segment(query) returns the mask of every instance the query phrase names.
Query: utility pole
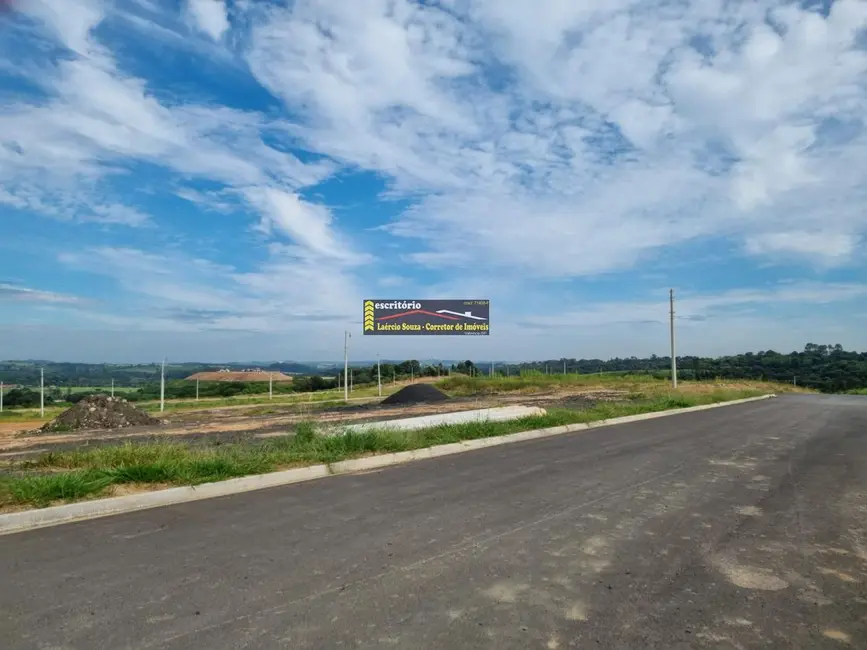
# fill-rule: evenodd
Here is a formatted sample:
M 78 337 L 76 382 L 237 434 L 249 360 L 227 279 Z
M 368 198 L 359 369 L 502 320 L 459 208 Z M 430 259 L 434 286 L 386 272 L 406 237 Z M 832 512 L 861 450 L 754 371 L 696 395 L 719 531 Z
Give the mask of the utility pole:
M 350 370 L 350 393 L 351 393 L 353 389 L 354 377 L 354 370 Z
M 165 369 L 166 359 L 164 358 L 161 368 L 160 394 L 160 411 L 164 413 L 165 401 Z
M 382 395 L 381 368 L 380 356 L 378 352 L 377 357 L 377 367 L 378 389 L 378 394 L 380 398 Z
M 114 386 L 115 382 L 113 378 L 111 381 L 111 397 L 114 398 L 115 394 Z
M 494 372 L 495 364 L 494 362 L 491 363 L 490 376 L 492 377 L 494 376 Z
M 344 363 L 344 394 L 345 402 L 349 397 L 349 385 L 348 356 L 348 341 L 351 336 L 350 332 L 345 329 Z
M 567 373 L 567 363 L 565 359 L 564 358 L 563 367 L 563 374 L 566 375 Z
M 793 386 L 797 386 L 797 378 L 795 375 L 793 378 Z M 1 411 L 3 409 L 1 408 L 0 408 Z
M 44 368 L 40 368 L 40 417 L 44 417 Z
M 199 399 L 199 380 L 197 377 L 196 382 L 196 400 L 198 403 Z
M 269 400 L 273 399 L 273 374 L 269 372 Z
M 4 390 L 4 386 L 2 381 L 0 381 L 0 413 L 4 412 L 3 411 L 3 404 Z
M 670 288 L 670 336 L 671 358 L 671 369 L 672 389 L 677 389 L 677 367 L 676 358 L 675 335 L 675 313 L 674 290 Z

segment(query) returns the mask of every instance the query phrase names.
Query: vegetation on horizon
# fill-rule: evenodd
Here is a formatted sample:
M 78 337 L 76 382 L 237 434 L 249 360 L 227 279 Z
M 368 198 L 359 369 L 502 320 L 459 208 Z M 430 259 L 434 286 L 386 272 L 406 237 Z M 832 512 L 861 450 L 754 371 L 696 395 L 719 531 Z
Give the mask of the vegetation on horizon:
M 768 381 L 801 386 L 824 392 L 842 392 L 867 387 L 867 354 L 844 350 L 841 344 L 829 345 L 808 343 L 801 352 L 781 353 L 771 350 L 711 358 L 691 356 L 677 357 L 679 378 L 686 381 L 727 380 L 741 380 Z M 634 375 L 648 375 L 661 379 L 670 377 L 671 358 L 653 355 L 649 358 L 616 358 L 605 361 L 593 359 L 559 359 L 522 364 L 516 369 L 546 372 L 561 372 L 565 362 L 567 371 L 583 374 L 605 372 L 619 372 Z
M 439 381 L 436 385 L 453 396 L 491 395 L 506 393 L 543 391 L 581 388 L 620 391 L 639 396 L 649 397 L 673 394 L 668 378 L 662 379 L 647 374 L 611 373 L 593 375 L 559 374 L 546 374 L 535 371 L 526 371 L 517 376 L 482 376 L 454 375 Z M 766 393 L 808 390 L 788 384 L 750 380 L 728 380 L 698 381 L 688 380 L 679 383 L 677 393 L 691 395 L 729 390 L 761 391 Z
M 808 344 L 803 351 L 786 354 L 769 351 L 714 358 L 678 357 L 678 374 L 681 381 L 746 380 L 776 382 L 795 385 L 825 392 L 849 392 L 867 388 L 867 353 L 847 352 L 839 345 Z M 664 380 L 670 378 L 670 358 L 653 356 L 648 358 L 582 359 L 562 359 L 515 364 L 491 363 L 481 365 L 469 360 L 448 366 L 441 364 L 422 366 L 416 359 L 397 364 L 383 363 L 381 369 L 383 384 L 418 377 L 445 377 L 450 374 L 475 378 L 484 376 L 505 377 L 540 375 L 555 377 L 580 375 L 593 377 L 618 376 Z M 256 403 L 257 397 L 268 394 L 268 382 L 199 382 L 199 397 L 214 400 L 213 406 L 234 404 L 233 398 L 244 398 L 244 403 Z M 315 376 L 297 377 L 293 382 L 274 382 L 274 397 L 318 391 L 339 391 L 338 379 Z M 97 389 L 52 386 L 46 389 L 46 406 L 66 405 L 95 392 L 108 392 L 105 384 Z M 4 403 L 6 409 L 35 408 L 39 403 L 39 393 L 32 388 L 16 388 L 5 392 Z M 159 400 L 159 382 L 151 379 L 133 390 L 116 386 L 116 394 L 122 390 L 126 399 L 146 404 Z M 166 400 L 194 400 L 196 393 L 195 382 L 172 379 L 166 383 Z M 377 382 L 377 366 L 352 368 L 353 384 L 360 387 L 372 385 Z M 14 375 L 7 367 L 13 362 L 0 362 L 0 379 Z M 169 408 L 199 408 L 197 404 L 187 401 L 183 407 L 173 406 Z M 85 364 L 56 364 L 73 366 L 78 373 Z M 50 372 L 46 373 L 46 384 L 56 377 Z M 185 376 L 191 369 L 184 365 L 179 367 Z M 28 373 L 38 373 L 35 367 L 29 367 Z

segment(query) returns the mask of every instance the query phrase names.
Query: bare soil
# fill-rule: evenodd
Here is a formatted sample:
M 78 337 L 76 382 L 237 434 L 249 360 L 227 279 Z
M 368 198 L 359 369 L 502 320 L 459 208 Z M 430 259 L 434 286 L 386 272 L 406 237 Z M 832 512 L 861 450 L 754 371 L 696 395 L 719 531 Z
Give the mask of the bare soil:
M 127 428 L 138 426 L 159 425 L 160 421 L 134 405 L 123 398 L 100 395 L 94 395 L 83 399 L 65 411 L 56 418 L 39 429 L 47 433 L 63 431 L 84 430 L 107 430 Z
M 165 440 L 208 445 L 257 440 L 290 433 L 299 422 L 312 420 L 321 424 L 362 423 L 425 415 L 520 404 L 552 408 L 586 409 L 601 401 L 622 401 L 628 398 L 628 391 L 588 389 L 566 389 L 528 394 L 508 394 L 453 398 L 443 402 L 392 406 L 382 405 L 376 397 L 369 402 L 329 407 L 314 404 L 285 404 L 225 407 L 199 411 L 165 414 L 164 425 L 132 427 L 117 431 L 80 431 L 65 433 L 18 431 L 22 425 L 0 429 L 0 461 L 15 461 L 44 452 L 107 445 Z
M 233 382 L 268 382 L 269 379 L 275 382 L 282 382 L 293 381 L 293 377 L 277 372 L 270 373 L 266 372 L 198 372 L 186 378 L 187 381 L 193 381 L 198 380 L 202 381 Z

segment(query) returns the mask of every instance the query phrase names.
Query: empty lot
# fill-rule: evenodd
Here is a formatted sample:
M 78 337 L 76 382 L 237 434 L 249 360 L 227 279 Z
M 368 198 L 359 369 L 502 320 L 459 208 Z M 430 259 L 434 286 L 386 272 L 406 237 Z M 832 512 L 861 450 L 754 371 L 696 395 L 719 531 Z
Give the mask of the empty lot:
M 855 648 L 867 646 L 867 398 L 789 395 L 770 401 L 625 425 L 410 464 L 391 469 L 0 537 L 0 630 L 7 648 L 442 648 Z

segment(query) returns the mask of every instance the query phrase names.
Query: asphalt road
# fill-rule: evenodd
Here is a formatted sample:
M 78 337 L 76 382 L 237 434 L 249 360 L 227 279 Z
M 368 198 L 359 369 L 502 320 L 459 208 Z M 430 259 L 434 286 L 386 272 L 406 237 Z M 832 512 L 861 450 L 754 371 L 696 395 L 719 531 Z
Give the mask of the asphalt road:
M 786 396 L 773 400 L 500 447 L 383 470 L 0 537 L 0 646 L 7 649 L 187 649 L 356 648 L 457 649 L 661 648 L 867 648 L 867 397 Z

